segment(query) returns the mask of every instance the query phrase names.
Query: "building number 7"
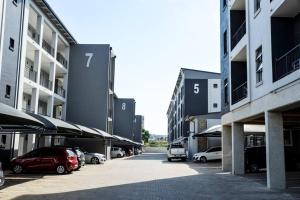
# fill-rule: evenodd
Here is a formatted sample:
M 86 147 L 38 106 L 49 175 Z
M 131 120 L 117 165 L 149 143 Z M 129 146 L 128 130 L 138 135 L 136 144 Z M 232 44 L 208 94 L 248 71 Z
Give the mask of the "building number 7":
M 87 63 L 86 66 L 88 69 L 90 67 L 90 63 L 92 58 L 94 55 L 93 53 L 85 53 L 85 56 L 88 57 Z

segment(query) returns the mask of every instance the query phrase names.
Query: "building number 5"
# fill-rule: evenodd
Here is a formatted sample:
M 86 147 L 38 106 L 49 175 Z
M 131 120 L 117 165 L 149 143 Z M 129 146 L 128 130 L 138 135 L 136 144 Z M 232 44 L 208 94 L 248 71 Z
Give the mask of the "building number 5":
M 194 85 L 194 94 L 198 94 L 199 92 L 199 84 L 197 83 L 195 84 Z
M 86 67 L 89 68 L 91 60 L 94 55 L 93 53 L 85 53 L 85 56 L 89 58 L 88 59 L 87 62 Z

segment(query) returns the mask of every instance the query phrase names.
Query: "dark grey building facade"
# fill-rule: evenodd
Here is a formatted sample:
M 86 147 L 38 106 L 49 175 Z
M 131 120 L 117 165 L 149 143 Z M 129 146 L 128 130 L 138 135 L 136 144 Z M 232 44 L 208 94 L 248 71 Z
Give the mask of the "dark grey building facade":
M 116 135 L 127 138 L 131 140 L 134 140 L 134 131 L 135 111 L 135 105 L 136 103 L 134 99 L 130 98 L 119 98 L 115 95 L 114 102 L 114 135 Z
M 142 143 L 142 131 L 144 128 L 144 116 L 140 115 L 136 115 L 134 121 L 133 130 L 134 134 L 133 137 L 133 141 L 140 143 Z
M 113 115 L 114 103 L 113 105 L 114 88 L 115 56 L 110 45 L 86 44 L 77 44 L 72 46 L 70 52 L 70 66 L 72 66 L 69 71 L 68 89 L 67 98 L 67 108 L 66 117 L 67 121 L 102 130 L 110 134 L 113 134 Z M 106 155 L 108 160 L 110 157 L 110 152 L 111 140 L 103 140 L 101 141 L 93 139 L 82 141 L 79 143 L 83 148 L 87 148 L 94 152 L 98 152 Z M 75 143 L 78 141 L 71 141 L 70 138 L 68 142 Z
M 178 139 L 184 138 L 189 136 L 189 123 L 186 119 L 190 116 L 207 115 L 207 117 L 220 118 L 220 110 L 221 108 L 219 96 L 220 88 L 220 73 L 215 73 L 181 68 L 177 81 L 169 106 L 167 114 L 168 120 L 168 130 L 169 142 L 173 142 Z
M 227 30 L 228 24 L 228 16 L 227 18 L 228 12 L 227 5 L 227 1 L 221 0 L 220 5 L 220 35 L 221 47 L 220 51 L 221 57 L 220 55 L 221 61 L 221 89 L 222 87 L 221 94 L 221 105 L 222 113 L 228 113 L 230 109 L 229 104 L 230 100 L 229 89 L 229 58 L 228 54 L 229 55 L 228 51 L 229 51 L 228 37 L 229 31 Z

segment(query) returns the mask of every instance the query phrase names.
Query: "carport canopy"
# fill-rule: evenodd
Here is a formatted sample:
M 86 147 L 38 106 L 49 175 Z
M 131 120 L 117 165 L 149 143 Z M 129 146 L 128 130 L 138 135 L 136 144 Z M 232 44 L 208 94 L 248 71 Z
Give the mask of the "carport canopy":
M 113 139 L 114 137 L 110 134 L 106 132 L 96 128 L 93 128 L 93 129 L 103 136 L 105 139 Z
M 54 135 L 73 136 L 81 136 L 82 134 L 82 133 L 81 129 L 72 124 L 59 119 L 39 115 L 30 113 L 31 116 L 44 123 L 45 125 L 45 130 L 43 134 L 44 135 Z
M 44 123 L 29 115 L 21 111 L 9 106 L 2 103 L 0 103 L 0 132 L 10 133 L 15 132 L 26 132 L 40 129 L 45 127 Z
M 127 138 L 122 137 L 117 135 L 113 135 L 113 138 L 115 138 L 115 144 L 118 145 L 128 145 L 139 146 L 142 145 L 138 143 L 131 140 Z
M 222 130 L 222 126 L 220 125 L 215 125 L 199 133 L 194 134 L 193 137 L 221 137 Z M 265 131 L 265 126 L 263 125 L 244 125 L 244 132 L 245 134 L 258 133 L 264 133 Z
M 80 130 L 81 128 L 82 133 L 82 137 L 92 138 L 99 137 L 104 137 L 104 136 L 95 130 L 82 125 L 76 124 L 74 125 L 79 128 Z

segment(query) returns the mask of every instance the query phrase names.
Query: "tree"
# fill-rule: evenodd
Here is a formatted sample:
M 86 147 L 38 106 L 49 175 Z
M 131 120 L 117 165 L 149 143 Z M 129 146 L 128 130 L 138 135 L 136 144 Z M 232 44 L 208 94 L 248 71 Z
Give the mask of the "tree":
M 142 129 L 142 141 L 143 139 L 144 143 L 148 143 L 150 136 L 150 134 L 148 130 Z

